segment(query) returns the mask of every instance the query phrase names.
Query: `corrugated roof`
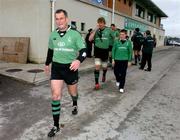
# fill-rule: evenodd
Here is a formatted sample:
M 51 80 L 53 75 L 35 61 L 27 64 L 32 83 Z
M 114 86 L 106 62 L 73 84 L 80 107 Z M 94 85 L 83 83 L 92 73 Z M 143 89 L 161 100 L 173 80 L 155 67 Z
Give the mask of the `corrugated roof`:
M 151 10 L 155 13 L 160 17 L 168 17 L 155 3 L 150 0 L 135 0 L 138 2 L 136 3 L 140 3 L 143 4 L 146 8 Z M 164 2 L 163 0 L 161 1 Z

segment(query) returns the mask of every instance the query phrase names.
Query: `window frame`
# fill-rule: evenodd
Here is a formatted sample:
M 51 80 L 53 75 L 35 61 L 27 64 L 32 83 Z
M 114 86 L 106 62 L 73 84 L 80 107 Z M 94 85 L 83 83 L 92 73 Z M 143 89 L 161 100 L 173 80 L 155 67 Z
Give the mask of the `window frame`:
M 143 19 L 145 18 L 145 9 L 139 5 L 136 4 L 136 11 L 135 15 Z

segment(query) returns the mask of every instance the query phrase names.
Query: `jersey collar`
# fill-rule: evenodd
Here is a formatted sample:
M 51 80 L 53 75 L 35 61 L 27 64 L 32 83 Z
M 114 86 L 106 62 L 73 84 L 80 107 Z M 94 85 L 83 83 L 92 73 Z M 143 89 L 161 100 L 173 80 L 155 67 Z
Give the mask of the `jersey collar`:
M 58 27 L 56 30 L 56 32 L 61 36 L 59 37 L 63 37 L 71 28 L 72 27 L 68 25 L 68 26 L 67 30 L 64 31 L 60 31 Z

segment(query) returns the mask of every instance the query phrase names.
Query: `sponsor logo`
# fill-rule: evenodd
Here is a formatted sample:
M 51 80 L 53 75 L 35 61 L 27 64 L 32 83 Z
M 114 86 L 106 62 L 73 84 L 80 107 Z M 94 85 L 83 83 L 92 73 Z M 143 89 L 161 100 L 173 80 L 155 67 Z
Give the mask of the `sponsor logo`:
M 59 42 L 56 44 L 60 47 L 64 47 L 65 46 L 65 42 Z
M 57 51 L 70 52 L 74 52 L 74 49 L 70 48 L 56 48 L 53 50 Z

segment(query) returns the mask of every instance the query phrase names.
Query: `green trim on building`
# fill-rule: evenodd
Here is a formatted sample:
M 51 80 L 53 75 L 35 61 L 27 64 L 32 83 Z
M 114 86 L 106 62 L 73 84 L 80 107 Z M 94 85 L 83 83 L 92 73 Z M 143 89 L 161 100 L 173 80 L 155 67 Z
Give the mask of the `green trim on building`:
M 135 28 L 139 28 L 141 32 L 145 32 L 147 29 L 147 25 L 141 23 L 137 21 L 133 20 L 129 18 L 125 18 L 124 24 L 124 28 L 128 30 L 134 30 Z

